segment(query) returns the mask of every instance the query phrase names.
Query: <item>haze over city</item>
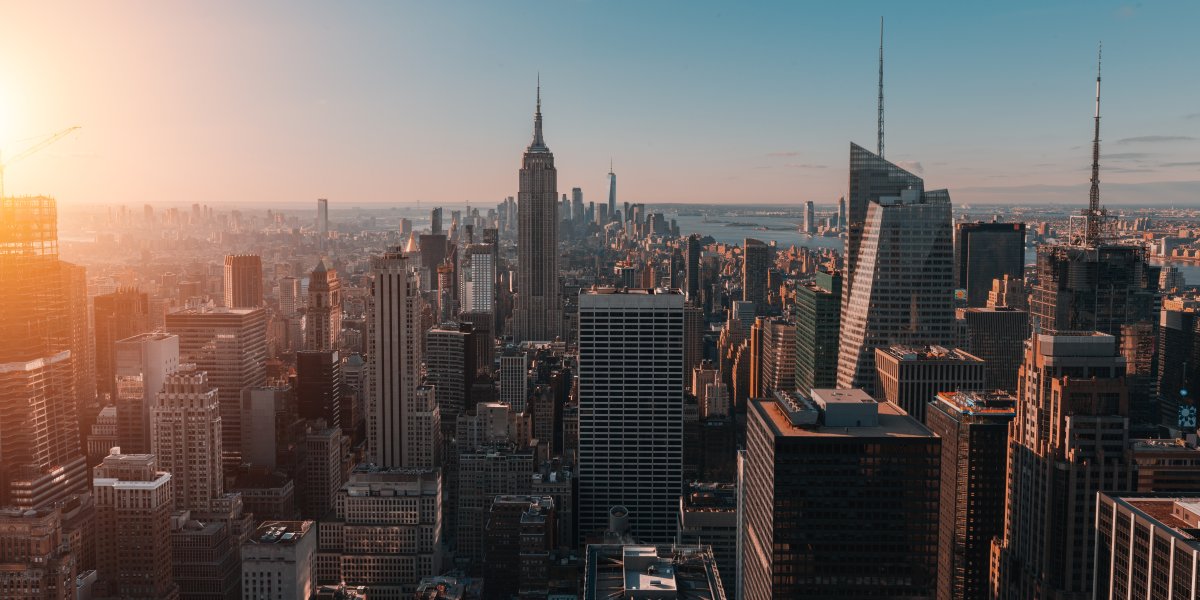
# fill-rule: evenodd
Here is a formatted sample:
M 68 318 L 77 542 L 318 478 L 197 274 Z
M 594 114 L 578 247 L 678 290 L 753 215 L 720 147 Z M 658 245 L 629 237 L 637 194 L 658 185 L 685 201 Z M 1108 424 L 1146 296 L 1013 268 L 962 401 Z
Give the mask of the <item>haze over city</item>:
M 878 16 L 885 17 L 888 157 L 950 189 L 957 203 L 1064 203 L 1086 193 L 1091 85 L 1096 43 L 1105 42 L 1105 180 L 1108 204 L 1195 205 L 1200 197 L 1200 85 L 1193 62 L 1200 50 L 1193 28 L 1200 11 L 1195 2 L 1099 2 L 894 5 L 890 3 L 663 3 L 548 2 L 331 4 L 315 2 L 203 3 L 177 5 L 7 3 L 0 11 L 0 148 L 10 155 L 33 139 L 76 124 L 81 130 L 8 172 L 9 193 L 53 193 L 64 206 L 118 202 L 300 204 L 325 196 L 344 204 L 491 203 L 515 192 L 511 148 L 525 141 L 539 71 L 550 142 L 561 155 L 562 182 L 598 192 L 612 158 L 628 199 L 645 202 L 791 204 L 831 204 L 846 191 L 846 141 L 874 144 Z

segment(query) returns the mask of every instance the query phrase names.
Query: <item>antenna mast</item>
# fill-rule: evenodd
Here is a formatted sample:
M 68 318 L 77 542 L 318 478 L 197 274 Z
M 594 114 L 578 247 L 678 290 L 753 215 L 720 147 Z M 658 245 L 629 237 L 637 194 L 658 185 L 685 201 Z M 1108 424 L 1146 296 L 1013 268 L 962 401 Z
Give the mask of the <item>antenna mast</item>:
M 1096 98 L 1094 121 L 1093 159 L 1091 173 L 1091 183 L 1089 197 L 1089 205 L 1086 215 L 1086 243 L 1091 246 L 1099 242 L 1101 221 L 1105 215 L 1105 211 L 1100 207 L 1099 196 L 1100 118 L 1101 64 L 1102 43 L 1098 49 L 1097 63 Z
M 880 26 L 879 69 L 878 94 L 878 119 L 877 142 L 877 154 L 882 158 L 884 155 L 884 91 L 883 66 L 884 62 L 883 47 L 883 18 L 881 15 Z

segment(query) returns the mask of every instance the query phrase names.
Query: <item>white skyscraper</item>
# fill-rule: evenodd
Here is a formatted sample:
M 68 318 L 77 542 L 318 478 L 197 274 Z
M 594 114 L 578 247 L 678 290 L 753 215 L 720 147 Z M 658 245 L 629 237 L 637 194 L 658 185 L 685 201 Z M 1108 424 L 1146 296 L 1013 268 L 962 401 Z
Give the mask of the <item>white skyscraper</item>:
M 409 268 L 408 259 L 397 246 L 380 256 L 372 257 L 371 270 L 374 277 L 368 321 L 368 354 L 369 386 L 368 429 L 369 455 L 376 464 L 391 468 L 414 466 L 413 461 L 422 454 L 419 445 L 423 439 L 411 434 L 414 416 L 413 405 L 416 397 L 421 359 L 421 343 L 420 316 L 421 310 L 420 283 L 418 275 Z
M 914 346 L 935 345 L 953 346 L 956 340 L 955 317 L 953 302 L 953 230 L 950 198 L 945 190 L 923 191 L 918 185 L 902 190 L 898 196 L 885 195 L 870 199 L 850 293 L 842 313 L 838 378 L 838 388 L 861 388 L 874 396 L 876 392 L 875 349 L 897 344 Z
M 465 313 L 480 312 L 494 313 L 495 307 L 495 290 L 496 268 L 491 244 L 473 244 L 466 247 L 465 254 L 460 258 L 459 271 L 459 294 L 460 310 Z
M 604 532 L 608 525 L 609 508 L 622 505 L 628 509 L 634 537 L 650 543 L 667 543 L 674 539 L 682 475 L 684 298 L 680 292 L 634 289 L 621 292 L 608 288 L 581 293 L 579 300 L 579 529 L 583 536 Z

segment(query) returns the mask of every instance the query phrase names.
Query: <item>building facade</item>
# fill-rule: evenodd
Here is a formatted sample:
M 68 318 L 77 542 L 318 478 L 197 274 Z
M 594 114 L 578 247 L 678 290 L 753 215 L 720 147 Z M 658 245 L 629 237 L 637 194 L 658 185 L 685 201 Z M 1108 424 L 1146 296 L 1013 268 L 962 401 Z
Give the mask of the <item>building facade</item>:
M 516 301 L 513 317 L 513 336 L 515 341 L 551 341 L 561 336 L 562 320 L 562 303 L 558 280 L 559 273 L 557 172 L 553 155 L 543 139 L 539 87 L 532 142 L 524 154 L 519 175 L 518 208 L 518 257 Z

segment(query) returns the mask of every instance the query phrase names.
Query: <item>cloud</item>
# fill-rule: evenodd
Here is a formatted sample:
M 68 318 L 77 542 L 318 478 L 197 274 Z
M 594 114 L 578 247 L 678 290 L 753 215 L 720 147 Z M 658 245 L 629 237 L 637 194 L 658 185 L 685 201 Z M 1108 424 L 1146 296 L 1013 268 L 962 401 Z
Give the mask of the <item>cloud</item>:
M 790 168 L 805 169 L 822 169 L 829 168 L 825 165 L 796 163 L 795 163 L 785 165 Z
M 797 157 L 801 155 L 801 153 L 796 151 L 781 151 L 777 152 L 772 152 L 765 155 L 768 157 Z
M 1115 16 L 1120 19 L 1130 19 L 1134 17 L 1136 12 L 1136 8 L 1131 5 L 1124 5 L 1115 10 Z
M 1089 183 L 1082 182 L 1074 185 L 1035 184 L 1014 186 L 976 186 L 952 189 L 951 193 L 958 203 L 997 203 L 1032 202 L 1054 204 L 1086 205 Z M 1111 206 L 1134 205 L 1181 206 L 1200 206 L 1200 180 L 1186 181 L 1165 181 L 1138 183 L 1117 183 L 1109 182 L 1100 184 L 1102 201 Z
M 1120 139 L 1116 143 L 1120 144 L 1139 143 L 1163 143 L 1168 142 L 1191 141 L 1195 140 L 1196 138 L 1189 136 L 1165 135 L 1149 135 L 1147 136 L 1140 136 Z
M 1184 119 L 1196 119 L 1200 118 L 1200 112 L 1196 113 L 1191 113 L 1183 116 Z
M 1102 162 L 1106 160 L 1129 161 L 1138 162 L 1153 156 L 1149 153 L 1127 152 L 1125 153 L 1102 153 L 1100 158 Z
M 910 172 L 917 174 L 923 174 L 924 170 L 923 165 L 918 161 L 896 161 L 896 165 Z
M 1163 167 L 1200 167 L 1200 161 L 1191 161 L 1189 162 L 1174 162 L 1164 163 L 1159 166 Z

